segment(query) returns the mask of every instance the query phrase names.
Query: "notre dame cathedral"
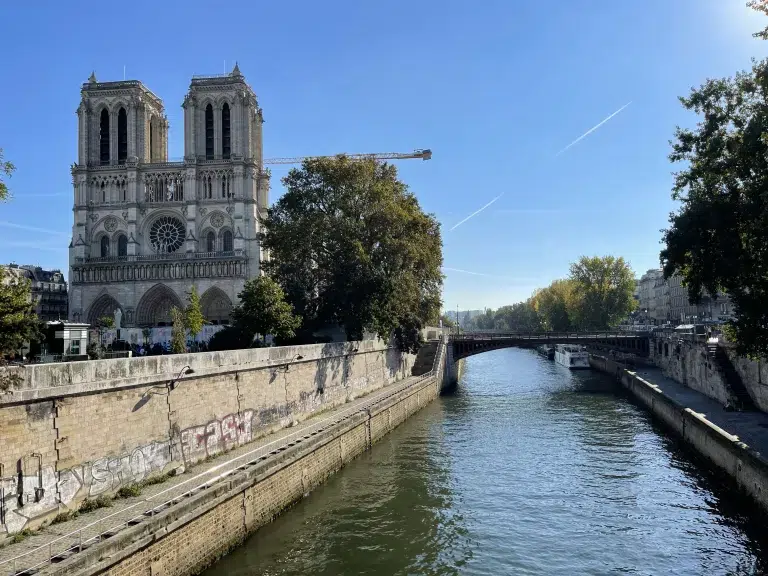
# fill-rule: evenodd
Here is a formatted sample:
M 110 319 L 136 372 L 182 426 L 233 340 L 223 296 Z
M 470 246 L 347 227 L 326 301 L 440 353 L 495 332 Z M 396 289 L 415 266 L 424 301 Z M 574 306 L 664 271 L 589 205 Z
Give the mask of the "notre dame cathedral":
M 185 307 L 187 293 L 194 284 L 200 296 L 204 317 L 213 324 L 225 323 L 246 280 L 259 274 L 261 251 L 259 240 L 260 222 L 268 206 L 269 174 L 262 167 L 262 114 L 255 95 L 236 65 L 230 74 L 193 78 L 184 101 L 184 160 L 168 161 L 168 125 L 162 100 L 138 81 L 98 82 L 94 73 L 82 87 L 78 118 L 78 162 L 72 166 L 74 193 L 74 219 L 70 249 L 69 319 L 94 324 L 100 317 L 111 316 L 119 309 L 123 328 L 169 325 L 172 306 Z

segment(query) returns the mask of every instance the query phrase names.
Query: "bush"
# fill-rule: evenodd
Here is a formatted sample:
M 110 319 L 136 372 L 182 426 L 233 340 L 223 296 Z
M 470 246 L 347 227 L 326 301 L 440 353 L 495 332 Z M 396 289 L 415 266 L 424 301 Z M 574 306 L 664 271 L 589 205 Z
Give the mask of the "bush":
M 208 351 L 215 351 L 231 350 L 249 348 L 252 343 L 252 337 L 236 326 L 228 326 L 213 335 L 208 343 Z

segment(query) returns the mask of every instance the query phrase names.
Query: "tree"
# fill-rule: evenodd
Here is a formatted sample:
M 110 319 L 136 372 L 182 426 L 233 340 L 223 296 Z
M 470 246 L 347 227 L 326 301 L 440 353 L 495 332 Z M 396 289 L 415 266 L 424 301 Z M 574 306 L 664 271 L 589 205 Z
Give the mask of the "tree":
M 301 325 L 301 318 L 293 314 L 293 310 L 290 304 L 286 302 L 284 293 L 280 285 L 267 276 L 260 276 L 246 282 L 244 288 L 239 294 L 240 303 L 233 309 L 232 316 L 236 326 L 242 333 L 250 336 L 249 343 L 257 333 L 263 336 L 270 334 L 277 338 L 286 339 L 293 337 L 297 328 Z
M 570 279 L 573 283 L 573 290 L 579 301 L 577 324 L 583 329 L 605 329 L 616 325 L 633 310 L 635 302 L 633 296 L 635 285 L 634 273 L 622 257 L 617 258 L 612 256 L 598 257 L 590 257 L 582 256 L 578 261 L 570 266 Z
M 685 164 L 675 176 L 672 198 L 681 203 L 679 209 L 670 215 L 669 226 L 663 233 L 664 249 L 660 253 L 665 279 L 679 273 L 688 289 L 690 302 L 698 304 L 705 290 L 712 295 L 726 292 L 733 303 L 736 320 L 730 323 L 729 334 L 740 354 L 755 356 L 768 355 L 768 193 L 768 105 L 768 61 L 754 62 L 751 71 L 738 73 L 734 78 L 709 80 L 680 100 L 684 107 L 701 115 L 701 120 L 695 129 L 676 128 L 669 160 Z
M 232 350 L 250 348 L 253 342 L 253 333 L 246 333 L 240 326 L 234 325 L 232 326 L 227 326 L 223 329 L 216 332 L 211 338 L 208 343 L 208 351 Z
M 4 181 L 3 177 L 10 177 L 15 170 L 15 166 L 10 162 L 4 160 L 3 149 L 0 147 L 0 201 L 4 201 L 8 199 L 9 195 L 9 191 L 7 185 Z
M 184 319 L 186 327 L 188 328 L 193 338 L 202 330 L 205 320 L 201 310 L 200 300 L 195 286 L 193 285 L 191 289 L 188 293 L 187 299 L 188 303 L 184 314 L 185 318 Z
M 456 322 L 454 318 L 453 320 L 448 314 L 445 313 L 440 316 L 440 320 L 442 321 L 442 326 L 446 328 L 451 328 L 456 326 Z
M 575 329 L 579 310 L 579 304 L 574 282 L 568 279 L 561 279 L 554 281 L 547 287 L 536 292 L 532 298 L 535 303 L 534 307 L 540 315 L 542 327 L 546 331 L 565 332 Z
M 171 308 L 172 329 L 171 342 L 171 351 L 175 354 L 184 353 L 187 351 L 186 346 L 186 328 L 185 315 L 183 311 L 176 307 Z
M 768 16 L 768 0 L 750 0 L 747 4 L 747 6 Z M 764 39 L 768 39 L 768 27 L 764 28 L 764 29 L 753 34 L 753 36 L 759 38 Z
M 11 276 L 5 268 L 0 267 L 0 357 L 18 352 L 27 342 L 35 340 L 41 336 L 40 325 L 31 296 L 30 282 L 25 278 Z
M 439 224 L 434 217 L 423 213 L 416 198 L 398 178 L 395 166 L 370 159 L 354 161 L 344 156 L 306 160 L 300 169 L 294 169 L 282 180 L 287 192 L 269 209 L 263 245 L 272 254 L 272 261 L 264 267 L 280 285 L 309 330 L 337 324 L 343 326 L 350 341 L 360 339 L 365 331 L 372 331 L 387 341 L 400 326 L 398 343 L 411 351 L 418 348 L 417 330 L 439 315 L 442 281 L 442 244 Z

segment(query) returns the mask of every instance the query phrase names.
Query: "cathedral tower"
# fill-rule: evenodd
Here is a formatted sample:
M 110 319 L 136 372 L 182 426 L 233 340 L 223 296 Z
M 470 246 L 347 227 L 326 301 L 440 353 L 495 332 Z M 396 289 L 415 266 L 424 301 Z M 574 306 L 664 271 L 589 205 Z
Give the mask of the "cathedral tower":
M 262 168 L 262 115 L 255 96 L 237 67 L 228 75 L 194 77 L 184 101 L 184 161 L 168 162 L 168 125 L 162 101 L 139 81 L 97 82 L 94 73 L 82 87 L 78 119 L 78 162 L 72 166 L 74 193 L 74 219 L 70 258 L 70 319 L 93 323 L 120 308 L 125 329 L 169 325 L 171 307 L 184 307 L 187 292 L 194 283 L 200 295 L 204 314 L 211 323 L 226 323 L 246 279 L 258 275 L 261 253 L 259 242 L 260 222 L 268 204 L 269 176 Z

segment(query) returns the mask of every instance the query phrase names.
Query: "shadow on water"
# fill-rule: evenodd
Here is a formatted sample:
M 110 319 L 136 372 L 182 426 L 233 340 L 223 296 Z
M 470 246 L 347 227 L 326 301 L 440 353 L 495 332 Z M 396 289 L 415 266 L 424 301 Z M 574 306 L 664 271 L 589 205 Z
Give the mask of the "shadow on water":
M 428 417 L 409 420 L 396 429 L 297 504 L 248 539 L 243 545 L 208 570 L 205 575 L 267 575 L 412 574 L 458 575 L 472 553 L 462 515 L 458 512 L 445 455 L 442 451 L 439 424 L 442 419 L 440 402 L 436 402 L 424 409 Z

